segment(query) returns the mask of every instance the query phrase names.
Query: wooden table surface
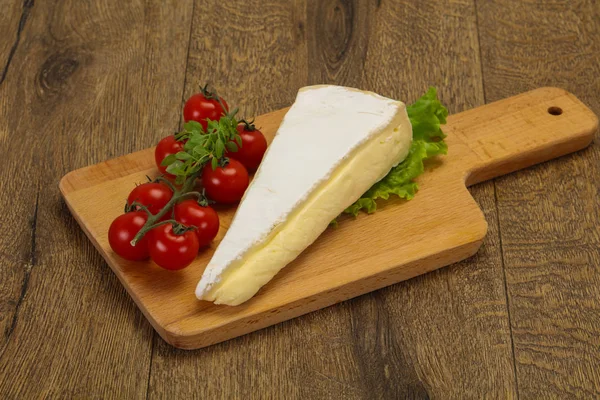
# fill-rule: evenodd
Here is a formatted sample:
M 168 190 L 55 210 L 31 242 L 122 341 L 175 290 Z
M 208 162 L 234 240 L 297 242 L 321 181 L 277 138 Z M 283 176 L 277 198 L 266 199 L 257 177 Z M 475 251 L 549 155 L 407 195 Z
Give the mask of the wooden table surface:
M 246 336 L 197 351 L 174 350 L 157 335 L 72 218 L 59 194 L 57 181 L 68 171 L 148 147 L 180 126 L 182 102 L 208 80 L 247 115 L 263 113 L 291 105 L 299 86 L 329 83 L 358 87 L 411 102 L 433 84 L 453 113 L 542 86 L 567 88 L 600 115 L 600 3 L 595 1 L 489 0 L 253 1 L 4 1 L 0 14 L 0 207 L 2 218 L 0 241 L 0 398 L 16 399 L 45 397 L 60 398 L 342 398 L 346 399 L 453 398 L 600 398 L 600 147 L 597 140 L 587 150 L 473 187 L 471 191 L 487 217 L 490 232 L 479 254 L 467 261 Z

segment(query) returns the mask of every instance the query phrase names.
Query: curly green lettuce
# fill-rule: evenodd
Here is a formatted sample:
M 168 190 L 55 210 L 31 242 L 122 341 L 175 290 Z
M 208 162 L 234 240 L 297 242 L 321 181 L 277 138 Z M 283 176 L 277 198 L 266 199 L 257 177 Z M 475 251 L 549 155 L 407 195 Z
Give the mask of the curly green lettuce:
M 343 212 L 357 216 L 361 209 L 368 213 L 374 213 L 377 208 L 376 199 L 382 199 L 386 200 L 392 195 L 396 195 L 402 199 L 411 200 L 418 190 L 418 185 L 414 180 L 425 171 L 424 161 L 429 158 L 447 153 L 447 145 L 444 141 L 445 135 L 440 126 L 445 124 L 448 111 L 438 99 L 436 88 L 432 87 L 417 101 L 411 105 L 407 106 L 407 111 L 413 130 L 413 138 L 410 150 L 405 160 L 392 169 L 383 179 L 376 183 L 354 203 Z

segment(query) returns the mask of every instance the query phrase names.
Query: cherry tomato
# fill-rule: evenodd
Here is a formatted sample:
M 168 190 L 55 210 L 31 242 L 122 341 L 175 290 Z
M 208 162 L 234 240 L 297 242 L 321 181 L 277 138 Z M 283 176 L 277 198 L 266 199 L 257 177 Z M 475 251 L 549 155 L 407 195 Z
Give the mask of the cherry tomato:
M 153 229 L 149 232 L 148 247 L 151 259 L 158 265 L 163 268 L 170 270 L 180 270 L 192 263 L 198 253 L 199 248 L 198 239 L 195 233 L 189 230 L 181 234 L 176 234 L 172 224 L 169 223 L 159 226 Z
M 127 202 L 130 206 L 133 202 L 137 202 L 147 207 L 152 214 L 156 214 L 171 200 L 173 193 L 169 187 L 161 183 L 148 182 L 137 186 L 132 190 L 128 197 Z
M 209 244 L 216 236 L 219 230 L 219 218 L 217 213 L 212 207 L 199 205 L 197 201 L 189 199 L 191 200 L 185 200 L 174 206 L 174 216 L 176 221 L 188 226 L 193 226 L 197 228 L 194 232 L 195 232 L 198 238 L 199 246 L 203 247 Z
M 262 159 L 267 148 L 267 142 L 263 134 L 251 124 L 244 123 L 237 126 L 237 128 L 242 140 L 242 145 L 236 152 L 226 153 L 227 157 L 233 157 L 240 162 L 250 171 L 255 171 L 258 167 Z
M 116 218 L 112 223 L 109 229 L 108 235 L 109 243 L 113 251 L 120 256 L 125 259 L 133 261 L 140 261 L 149 258 L 148 241 L 146 235 L 139 240 L 135 246 L 131 246 L 131 241 L 147 221 L 147 213 L 140 211 L 135 211 L 123 214 Z
M 185 142 L 176 140 L 174 135 L 170 135 L 160 140 L 155 150 L 155 161 L 158 168 L 161 173 L 173 176 L 173 175 L 166 173 L 166 167 L 161 165 L 162 161 L 169 155 L 178 153 L 179 151 L 183 151 L 183 149 Z
M 210 98 L 215 95 L 203 89 L 203 92 L 192 95 L 186 102 L 184 106 L 183 113 L 185 122 L 191 121 L 191 120 L 199 122 L 206 131 L 207 127 L 207 119 L 218 121 L 229 109 L 225 100 L 219 97 L 225 108 L 224 111 L 219 101 L 215 98 Z
M 221 203 L 234 203 L 239 201 L 242 197 L 249 184 L 249 177 L 246 168 L 239 162 L 234 159 L 229 159 L 228 164 L 224 167 L 217 167 L 214 171 L 210 163 L 205 166 L 202 172 L 202 181 L 207 194 L 212 199 Z

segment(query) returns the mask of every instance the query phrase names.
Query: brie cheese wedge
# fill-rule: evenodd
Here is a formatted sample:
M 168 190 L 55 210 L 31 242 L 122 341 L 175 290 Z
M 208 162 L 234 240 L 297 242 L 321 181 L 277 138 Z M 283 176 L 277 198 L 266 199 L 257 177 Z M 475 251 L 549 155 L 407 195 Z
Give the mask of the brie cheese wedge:
M 196 290 L 196 297 L 219 304 L 237 305 L 251 298 L 284 267 L 315 241 L 335 218 L 407 156 L 412 140 L 412 129 L 404 103 L 386 98 L 371 92 L 336 86 L 318 85 L 300 89 L 295 102 L 284 118 L 252 182 L 245 193 L 229 229 L 219 245 L 204 272 Z

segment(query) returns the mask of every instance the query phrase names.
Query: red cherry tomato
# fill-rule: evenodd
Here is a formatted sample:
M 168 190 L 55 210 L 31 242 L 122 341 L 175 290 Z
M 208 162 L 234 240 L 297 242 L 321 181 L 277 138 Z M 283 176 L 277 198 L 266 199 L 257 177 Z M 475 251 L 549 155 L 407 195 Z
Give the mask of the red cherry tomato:
M 212 207 L 199 205 L 197 201 L 189 199 L 191 200 L 185 200 L 174 206 L 174 216 L 176 221 L 188 226 L 193 226 L 197 228 L 194 232 L 195 232 L 198 238 L 199 246 L 203 247 L 209 244 L 216 236 L 219 230 L 219 218 L 217 213 Z
M 218 121 L 229 109 L 227 104 L 223 98 L 219 97 L 225 108 L 224 111 L 219 101 L 215 98 L 206 98 L 214 94 L 204 91 L 202 93 L 198 93 L 191 96 L 186 102 L 184 106 L 183 113 L 185 122 L 192 121 L 199 122 L 206 131 L 207 127 L 207 119 Z
M 170 135 L 160 140 L 155 150 L 155 161 L 158 168 L 160 172 L 167 175 L 172 176 L 166 172 L 166 167 L 161 165 L 162 161 L 169 155 L 179 153 L 177 152 L 182 151 L 185 143 L 182 141 L 177 141 L 174 135 Z
M 258 167 L 262 159 L 267 148 L 267 142 L 263 134 L 251 124 L 241 124 L 236 127 L 242 139 L 242 145 L 236 152 L 226 153 L 227 157 L 233 157 L 240 162 L 250 171 L 255 171 Z
M 123 214 L 116 218 L 112 223 L 109 229 L 108 235 L 109 243 L 113 251 L 120 256 L 125 259 L 133 261 L 140 261 L 149 258 L 148 241 L 146 235 L 139 240 L 135 246 L 131 246 L 131 241 L 147 221 L 147 213 L 140 211 L 135 211 Z
M 156 214 L 171 200 L 173 193 L 169 187 L 161 183 L 148 182 L 137 186 L 132 190 L 128 197 L 127 202 L 130 206 L 133 202 L 137 202 L 147 207 L 152 214 Z
M 249 177 L 246 168 L 239 162 L 234 159 L 229 159 L 228 164 L 224 167 L 217 167 L 214 171 L 210 163 L 205 166 L 202 172 L 202 179 L 203 185 L 209 197 L 214 200 L 221 203 L 234 203 L 239 201 L 242 197 L 249 184 Z
M 173 225 L 169 223 L 159 226 L 153 229 L 149 233 L 148 248 L 151 259 L 158 265 L 163 268 L 170 270 L 180 270 L 192 263 L 198 253 L 199 247 L 197 235 L 192 231 L 186 231 L 181 234 L 176 234 L 173 229 Z

